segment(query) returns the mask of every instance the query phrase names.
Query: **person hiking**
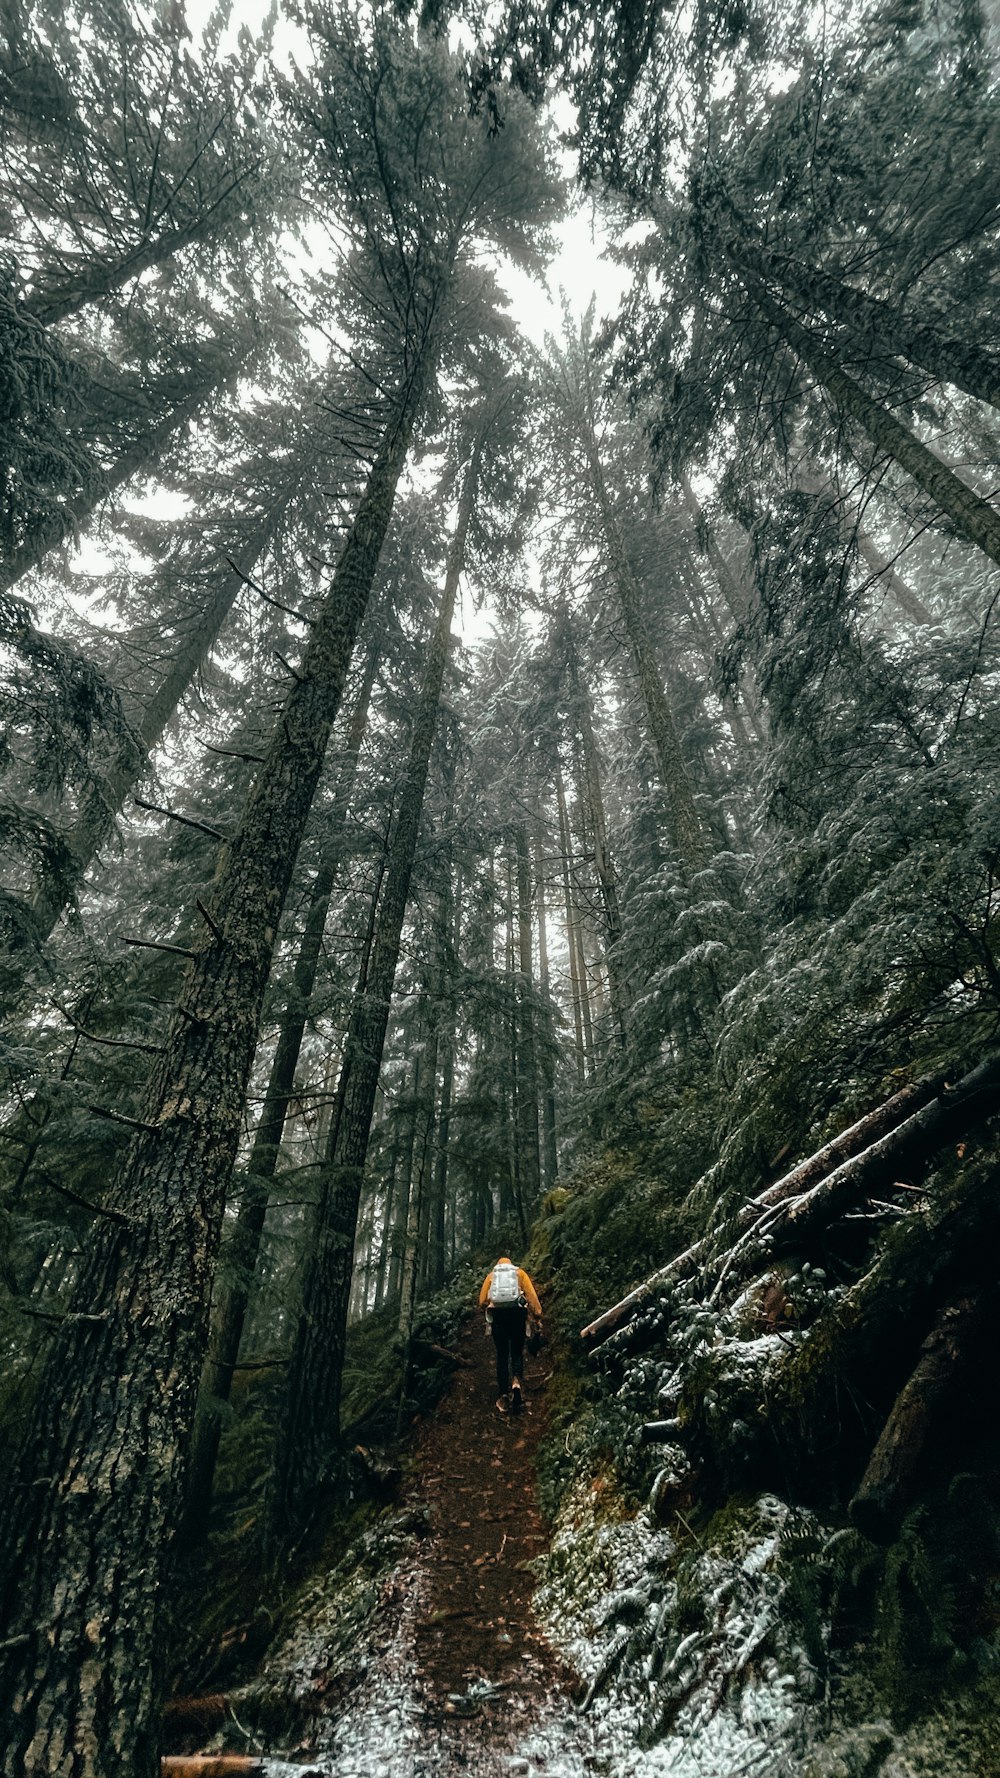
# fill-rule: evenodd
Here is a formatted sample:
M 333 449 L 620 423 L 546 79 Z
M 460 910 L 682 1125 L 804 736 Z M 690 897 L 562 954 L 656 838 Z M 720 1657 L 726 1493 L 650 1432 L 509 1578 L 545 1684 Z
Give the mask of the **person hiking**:
M 487 1309 L 487 1322 L 491 1330 L 496 1350 L 497 1384 L 500 1393 L 496 1405 L 502 1413 L 509 1406 L 511 1413 L 518 1413 L 522 1407 L 523 1387 L 521 1376 L 528 1313 L 529 1309 L 537 1328 L 541 1331 L 542 1309 L 530 1277 L 506 1256 L 502 1256 L 485 1278 L 479 1296 L 479 1305 Z

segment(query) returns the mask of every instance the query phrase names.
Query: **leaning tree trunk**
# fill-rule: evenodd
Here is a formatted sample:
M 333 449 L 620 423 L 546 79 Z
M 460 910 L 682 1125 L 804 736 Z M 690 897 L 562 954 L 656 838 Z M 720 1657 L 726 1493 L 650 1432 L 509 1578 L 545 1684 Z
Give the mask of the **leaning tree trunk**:
M 931 625 L 934 620 L 928 609 L 893 566 L 882 556 L 871 539 L 858 522 L 854 527 L 852 539 L 862 560 L 871 569 L 873 579 L 882 580 L 892 596 L 911 621 L 921 625 Z M 822 474 L 801 459 L 791 468 L 795 485 L 810 495 L 821 494 L 828 497 L 831 511 L 842 503 L 830 478 Z
M 747 272 L 755 280 L 778 283 L 785 294 L 815 314 L 822 313 L 847 330 L 860 348 L 876 347 L 892 360 L 904 360 L 929 372 L 937 380 L 953 385 L 981 401 L 1000 409 L 1000 358 L 976 344 L 906 315 L 887 302 L 860 290 L 821 267 L 807 265 L 790 256 L 741 239 L 724 242 L 726 254 L 739 273 Z
M 978 496 L 883 405 L 846 374 L 809 329 L 804 326 L 759 283 L 748 278 L 748 289 L 752 300 L 846 415 L 857 422 L 875 445 L 901 467 L 953 523 L 960 534 L 1000 566 L 1000 514 Z
M 159 234 L 147 238 L 115 260 L 98 262 L 73 279 L 60 284 L 42 285 L 21 303 L 23 311 L 46 326 L 62 321 L 91 304 L 105 301 L 144 271 L 161 264 L 189 245 L 211 234 L 211 217 L 218 203 L 207 214 L 184 226 L 165 229 Z M 227 235 L 232 239 L 232 219 L 226 218 Z M 229 189 L 235 190 L 237 181 Z
M 77 1778 L 152 1778 L 156 1766 L 165 1562 L 183 1507 L 186 1457 L 206 1343 L 212 1278 L 262 1004 L 282 909 L 339 703 L 352 648 L 366 608 L 417 412 L 434 371 L 436 335 L 429 329 L 388 424 L 331 583 L 243 813 L 203 909 L 205 933 L 191 957 L 165 1043 L 39 1388 L 2 1518 L 8 1633 L 0 1654 L 0 1688 L 8 1730 L 0 1771 L 8 1778 L 45 1778 L 63 1770 Z
M 354 1242 L 362 1178 L 376 1096 L 428 771 L 449 652 L 454 606 L 475 499 L 480 458 L 485 440 L 481 435 L 465 475 L 455 535 L 450 548 L 440 612 L 428 656 L 413 729 L 409 765 L 400 795 L 370 971 L 363 991 L 356 995 L 347 1033 L 328 1150 L 303 1286 L 303 1299 L 288 1374 L 287 1395 L 277 1444 L 268 1519 L 272 1549 L 281 1546 L 292 1529 L 308 1518 L 324 1482 L 339 1437 L 339 1409 Z
M 911 622 L 921 626 L 931 625 L 935 621 L 932 614 L 909 584 L 890 562 L 885 559 L 868 534 L 860 528 L 857 532 L 857 546 L 859 554 L 871 572 L 874 579 L 883 581 L 897 604 Z
M 330 826 L 324 838 L 323 855 L 312 885 L 304 930 L 293 972 L 292 990 L 283 1015 L 265 1094 L 262 1112 L 247 1165 L 236 1223 L 225 1252 L 227 1277 L 214 1301 L 211 1328 L 189 1470 L 186 1528 L 188 1538 L 198 1538 L 205 1532 L 225 1406 L 229 1399 L 265 1225 L 271 1184 L 276 1172 L 288 1104 L 293 1095 L 295 1076 L 316 980 L 330 900 L 342 851 L 343 831 L 354 784 L 380 652 L 378 638 L 368 649 L 363 678 L 351 718 Z

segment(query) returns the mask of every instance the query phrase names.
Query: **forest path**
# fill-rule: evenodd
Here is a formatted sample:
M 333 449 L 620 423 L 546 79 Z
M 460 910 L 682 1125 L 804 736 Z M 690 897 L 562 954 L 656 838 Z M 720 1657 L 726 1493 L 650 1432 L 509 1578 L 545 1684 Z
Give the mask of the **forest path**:
M 391 1606 L 395 1628 L 362 1693 L 334 1726 L 335 1771 L 343 1778 L 509 1778 L 516 1774 L 576 1778 L 594 1768 L 589 1727 L 579 1717 L 571 1695 L 572 1677 L 556 1657 L 530 1607 L 537 1580 L 530 1565 L 549 1542 L 538 1506 L 535 1458 L 548 1424 L 546 1393 L 552 1362 L 547 1353 L 527 1362 L 525 1404 L 520 1416 L 497 1411 L 494 1349 L 477 1314 L 466 1325 L 454 1348 L 463 1360 L 439 1406 L 416 1431 L 406 1492 L 409 1504 L 426 1515 L 429 1532 L 394 1577 Z

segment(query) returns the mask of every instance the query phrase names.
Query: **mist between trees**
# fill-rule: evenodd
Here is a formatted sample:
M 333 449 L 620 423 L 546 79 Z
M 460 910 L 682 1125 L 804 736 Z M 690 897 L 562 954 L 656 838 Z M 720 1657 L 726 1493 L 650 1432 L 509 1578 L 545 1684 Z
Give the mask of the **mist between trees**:
M 0 690 L 4 1075 L 0 1157 L 0 1277 L 8 1470 L 3 1493 L 5 1773 L 153 1774 L 166 1669 L 161 1625 L 179 1548 L 190 1563 L 227 1504 L 217 1475 L 240 1377 L 267 1373 L 245 1437 L 256 1550 L 275 1576 L 346 1472 L 351 1329 L 378 1316 L 408 1375 L 421 1303 L 498 1239 L 524 1247 L 543 1206 L 600 1154 L 629 1152 L 669 1205 L 629 1253 L 588 1249 L 592 1314 L 690 1241 L 720 1242 L 781 1168 L 915 1078 L 957 1079 L 992 1053 L 997 1026 L 998 680 L 997 24 L 977 5 L 844 6 L 824 21 L 787 7 L 425 6 L 421 14 L 314 0 L 249 30 L 223 5 L 202 23 L 175 7 L 32 0 L 3 8 L 0 48 L 0 429 Z M 545 286 L 560 230 L 588 203 L 626 294 L 610 315 L 588 301 L 591 265 L 560 305 Z M 529 276 L 553 320 L 544 344 L 525 338 L 507 293 Z M 481 616 L 455 636 L 457 597 Z

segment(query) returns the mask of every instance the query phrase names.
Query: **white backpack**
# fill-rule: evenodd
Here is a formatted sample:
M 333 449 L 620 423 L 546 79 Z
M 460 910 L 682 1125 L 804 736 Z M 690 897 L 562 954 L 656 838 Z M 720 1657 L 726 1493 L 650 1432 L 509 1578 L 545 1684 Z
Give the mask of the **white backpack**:
M 517 1305 L 521 1299 L 521 1291 L 517 1269 L 513 1264 L 500 1262 L 494 1267 L 491 1278 L 488 1301 L 491 1308 Z

